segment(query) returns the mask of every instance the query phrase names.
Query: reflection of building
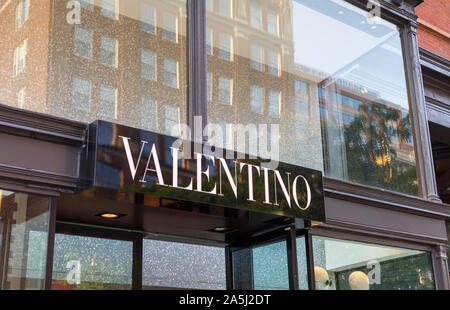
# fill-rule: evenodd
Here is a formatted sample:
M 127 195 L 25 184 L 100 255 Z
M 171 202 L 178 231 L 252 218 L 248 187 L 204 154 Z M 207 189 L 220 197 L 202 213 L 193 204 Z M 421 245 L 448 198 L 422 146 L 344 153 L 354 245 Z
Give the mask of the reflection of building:
M 73 11 L 66 8 L 66 1 L 45 1 L 37 3 L 29 0 L 7 2 L 0 10 L 1 19 L 10 21 L 2 26 L 9 30 L 1 32 L 3 45 L 0 61 L 2 85 L 7 85 L 0 93 L 0 100 L 6 104 L 57 115 L 69 115 L 78 120 L 106 119 L 131 125 L 170 133 L 172 125 L 184 120 L 182 115 L 186 115 L 186 66 L 185 9 L 179 9 L 184 2 L 163 1 L 153 2 L 156 6 L 147 5 L 145 1 L 136 1 L 135 9 L 124 10 L 126 14 L 120 14 L 114 6 L 106 7 L 110 1 L 103 1 L 102 7 L 91 5 L 88 0 L 81 2 L 81 24 L 73 24 L 70 18 Z M 14 30 L 15 6 L 24 2 L 26 23 Z M 12 68 L 15 72 L 11 80 Z

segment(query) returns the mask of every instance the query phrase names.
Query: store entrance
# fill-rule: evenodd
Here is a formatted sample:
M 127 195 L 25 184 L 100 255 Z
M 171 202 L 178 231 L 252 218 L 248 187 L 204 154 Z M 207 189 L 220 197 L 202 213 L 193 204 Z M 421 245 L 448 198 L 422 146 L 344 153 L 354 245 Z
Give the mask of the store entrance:
M 304 223 L 287 217 L 208 205 L 183 202 L 139 194 L 131 194 L 99 189 L 94 189 L 75 195 L 62 195 L 58 201 L 53 259 L 53 289 L 291 289 L 297 287 L 299 283 L 292 270 L 297 270 L 298 257 L 303 264 L 306 260 L 305 251 L 297 252 L 295 226 Z M 118 217 L 101 217 L 106 214 Z

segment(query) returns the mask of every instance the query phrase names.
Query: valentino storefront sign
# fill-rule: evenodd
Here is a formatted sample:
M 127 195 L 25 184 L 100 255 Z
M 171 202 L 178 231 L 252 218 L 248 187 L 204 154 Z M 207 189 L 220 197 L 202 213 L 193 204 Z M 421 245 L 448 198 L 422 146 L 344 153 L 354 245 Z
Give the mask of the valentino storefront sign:
M 321 171 L 319 171 L 280 162 L 276 169 L 271 169 L 264 166 L 265 160 L 242 155 L 230 159 L 203 152 L 203 145 L 196 145 L 192 142 L 179 140 L 173 137 L 98 120 L 90 126 L 89 143 L 87 150 L 89 166 L 83 169 L 89 171 L 88 178 L 92 186 L 146 194 L 188 202 L 208 204 L 313 220 L 324 221 L 325 219 Z

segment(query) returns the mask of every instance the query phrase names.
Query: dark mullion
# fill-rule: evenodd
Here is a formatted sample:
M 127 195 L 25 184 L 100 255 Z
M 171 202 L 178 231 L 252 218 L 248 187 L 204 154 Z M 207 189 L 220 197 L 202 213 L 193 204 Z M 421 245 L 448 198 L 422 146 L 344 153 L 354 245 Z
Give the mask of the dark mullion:
M 299 290 L 298 275 L 298 267 L 297 256 L 296 237 L 297 239 L 295 227 L 291 226 L 288 231 L 287 237 L 286 242 L 287 240 L 287 254 L 288 262 L 289 282 L 289 286 L 290 290 Z
M 51 290 L 52 285 L 53 269 L 54 248 L 56 220 L 57 198 L 49 198 L 49 213 L 48 236 L 47 243 L 46 264 L 46 268 L 44 286 L 44 290 Z
M 225 257 L 226 277 L 226 289 L 229 290 L 233 290 L 233 275 L 232 256 L 232 252 L 230 246 L 227 246 L 225 249 Z
M 187 33 L 188 41 L 188 119 L 192 134 L 192 138 L 197 142 L 203 141 L 204 137 L 194 137 L 194 122 L 195 116 L 201 116 L 202 120 L 201 133 L 207 122 L 207 84 L 206 39 L 206 10 L 205 1 L 191 0 L 187 0 L 188 20 L 188 29 Z M 197 127 L 197 132 L 201 129 Z
M 135 290 L 142 290 L 142 278 L 143 268 L 143 239 L 142 235 L 138 235 L 133 242 L 133 249 L 132 282 L 132 289 Z
M 307 271 L 307 275 L 309 290 L 315 290 L 315 282 L 314 267 L 313 252 L 312 235 L 308 231 L 305 236 L 306 248 Z

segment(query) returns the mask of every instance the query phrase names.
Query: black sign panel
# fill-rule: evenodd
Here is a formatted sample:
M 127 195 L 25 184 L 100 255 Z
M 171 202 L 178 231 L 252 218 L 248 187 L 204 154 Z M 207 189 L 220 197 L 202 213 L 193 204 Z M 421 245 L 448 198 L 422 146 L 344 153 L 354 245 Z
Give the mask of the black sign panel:
M 276 168 L 267 168 L 267 159 L 253 158 L 231 151 L 232 156 L 218 156 L 216 150 L 208 146 L 196 144 L 190 141 L 184 141 L 173 137 L 103 121 L 97 121 L 90 126 L 89 161 L 90 186 L 100 187 L 153 195 L 170 199 L 208 204 L 319 221 L 325 221 L 322 176 L 320 171 L 279 162 Z

